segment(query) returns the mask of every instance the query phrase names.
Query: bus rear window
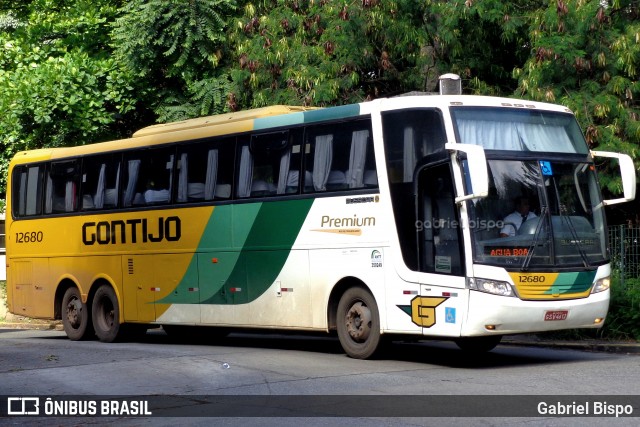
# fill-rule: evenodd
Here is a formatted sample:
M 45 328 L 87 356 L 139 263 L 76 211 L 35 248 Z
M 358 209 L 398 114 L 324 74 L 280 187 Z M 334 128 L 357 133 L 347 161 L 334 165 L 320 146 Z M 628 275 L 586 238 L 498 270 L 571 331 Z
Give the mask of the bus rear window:
M 24 217 L 38 215 L 42 214 L 42 188 L 44 165 L 26 166 L 15 167 L 13 175 L 13 215 L 16 217 Z

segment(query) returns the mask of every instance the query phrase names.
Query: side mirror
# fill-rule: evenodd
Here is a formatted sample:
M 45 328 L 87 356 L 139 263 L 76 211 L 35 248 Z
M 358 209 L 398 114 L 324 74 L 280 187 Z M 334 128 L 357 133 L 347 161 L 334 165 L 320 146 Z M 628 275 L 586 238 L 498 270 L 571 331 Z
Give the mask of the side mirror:
M 489 180 L 485 152 L 483 146 L 468 144 L 446 143 L 445 148 L 453 153 L 460 151 L 466 153 L 468 169 L 467 186 L 472 193 L 456 197 L 454 202 L 459 203 L 466 200 L 487 197 L 488 193 Z
M 631 201 L 635 199 L 636 187 L 636 170 L 633 161 L 629 155 L 619 153 L 600 151 L 591 151 L 591 155 L 594 157 L 601 157 L 618 159 L 623 187 L 623 198 L 613 199 L 603 201 L 604 205 L 611 205 Z

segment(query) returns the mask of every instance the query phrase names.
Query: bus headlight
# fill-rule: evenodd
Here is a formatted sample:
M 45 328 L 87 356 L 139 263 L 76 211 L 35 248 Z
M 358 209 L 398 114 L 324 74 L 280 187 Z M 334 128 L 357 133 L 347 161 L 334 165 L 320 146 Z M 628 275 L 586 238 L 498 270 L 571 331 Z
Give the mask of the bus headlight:
M 497 295 L 506 296 L 515 296 L 512 286 L 508 282 L 502 281 L 477 278 L 468 278 L 468 287 L 479 291 Z
M 605 291 L 610 288 L 610 278 L 611 277 L 607 276 L 596 281 L 595 285 L 593 287 L 591 292 L 592 294 L 600 292 Z

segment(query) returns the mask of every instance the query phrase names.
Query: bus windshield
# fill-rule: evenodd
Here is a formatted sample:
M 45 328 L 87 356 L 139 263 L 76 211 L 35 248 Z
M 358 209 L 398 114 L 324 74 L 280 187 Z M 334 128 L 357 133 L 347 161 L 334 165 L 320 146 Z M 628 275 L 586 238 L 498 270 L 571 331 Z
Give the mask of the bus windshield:
M 496 265 L 518 270 L 540 267 L 593 267 L 607 261 L 604 211 L 593 165 L 588 163 L 539 160 L 488 160 L 490 179 L 489 197 L 468 202 L 474 247 L 474 261 L 478 263 Z
M 460 142 L 466 144 L 481 145 L 487 150 L 503 150 L 523 152 L 547 152 L 588 154 L 588 149 L 578 124 L 573 114 L 520 108 L 486 107 L 456 107 L 451 109 L 452 114 Z

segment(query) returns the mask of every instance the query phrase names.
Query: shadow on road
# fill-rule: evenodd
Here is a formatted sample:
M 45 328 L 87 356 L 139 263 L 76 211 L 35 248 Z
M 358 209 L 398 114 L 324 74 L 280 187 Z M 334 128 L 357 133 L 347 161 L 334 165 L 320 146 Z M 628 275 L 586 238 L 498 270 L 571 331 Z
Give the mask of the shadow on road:
M 552 364 L 588 360 L 604 356 L 573 350 L 558 350 L 533 346 L 529 347 L 515 347 L 501 344 L 491 352 L 483 353 L 469 353 L 461 350 L 451 341 L 427 340 L 425 341 L 395 341 L 386 343 L 383 350 L 375 359 L 382 360 L 391 360 L 438 365 L 457 368 L 484 369 L 491 369 L 511 366 Z M 160 328 L 148 330 L 146 334 L 132 337 L 127 341 L 142 343 L 164 345 L 203 345 L 242 348 L 257 348 L 330 354 L 346 357 L 336 336 L 332 335 L 308 333 L 271 333 L 260 331 L 235 332 L 227 334 L 213 328 L 198 328 L 198 334 L 168 335 Z
M 530 366 L 573 362 L 605 357 L 617 357 L 611 354 L 607 355 L 573 350 L 560 350 L 533 346 L 529 347 L 501 345 L 489 353 L 468 353 L 461 350 L 451 341 L 415 341 L 411 342 L 397 341 L 386 343 L 384 349 L 376 359 L 430 364 L 446 367 L 476 369 L 491 369 L 518 366 Z M 234 332 L 227 334 L 213 328 L 198 328 L 196 332 L 173 335 L 169 335 L 159 327 L 129 337 L 121 342 L 99 344 L 109 347 L 122 345 L 122 343 L 150 345 L 205 346 L 215 346 L 237 348 L 251 348 L 318 353 L 346 357 L 337 338 L 332 335 L 296 332 L 292 333 L 253 331 Z M 53 331 L 38 337 L 42 339 L 59 340 L 68 339 L 63 333 Z M 0 329 L 0 333 L 16 330 Z

